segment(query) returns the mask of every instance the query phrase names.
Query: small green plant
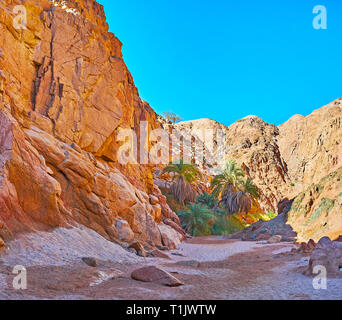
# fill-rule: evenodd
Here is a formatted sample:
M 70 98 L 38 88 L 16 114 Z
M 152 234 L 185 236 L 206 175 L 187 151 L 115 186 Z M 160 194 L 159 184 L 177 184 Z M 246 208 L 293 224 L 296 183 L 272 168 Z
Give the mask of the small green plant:
M 228 216 L 226 214 L 225 210 L 218 208 L 220 209 L 218 209 L 214 211 L 215 217 L 215 221 L 211 231 L 212 236 L 213 235 L 223 235 L 232 234 L 243 229 L 244 227 L 242 223 L 237 219 L 236 215 Z
M 208 207 L 201 204 L 192 204 L 187 206 L 184 210 L 179 210 L 177 213 L 181 221 L 182 225 L 187 231 L 187 232 L 193 236 L 199 236 L 210 235 L 213 223 L 215 219 L 215 216 L 212 211 Z
M 197 202 L 207 206 L 208 207 L 212 209 L 213 208 L 217 205 L 217 200 L 213 194 L 210 194 L 206 192 L 204 192 L 197 197 Z

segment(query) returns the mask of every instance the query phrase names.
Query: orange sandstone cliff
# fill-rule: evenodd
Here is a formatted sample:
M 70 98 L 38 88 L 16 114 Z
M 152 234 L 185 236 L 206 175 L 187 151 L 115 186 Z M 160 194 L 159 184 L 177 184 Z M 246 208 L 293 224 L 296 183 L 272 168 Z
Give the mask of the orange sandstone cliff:
M 15 5 L 22 5 L 22 1 L 6 0 L 4 5 L 0 7 L 0 205 L 0 236 L 6 240 L 21 231 L 44 230 L 60 226 L 66 227 L 81 224 L 94 230 L 107 239 L 114 241 L 128 242 L 139 239 L 155 246 L 175 246 L 183 236 L 163 221 L 179 222 L 176 216 L 166 204 L 166 200 L 153 184 L 152 167 L 147 165 L 119 166 L 117 159 L 118 143 L 116 138 L 119 129 L 132 129 L 139 134 L 139 123 L 147 120 L 151 129 L 160 127 L 155 113 L 146 102 L 142 101 L 122 57 L 120 41 L 108 29 L 103 7 L 93 0 L 65 1 L 67 10 L 47 0 L 31 0 L 24 2 L 27 13 L 27 30 L 14 29 L 12 10 Z

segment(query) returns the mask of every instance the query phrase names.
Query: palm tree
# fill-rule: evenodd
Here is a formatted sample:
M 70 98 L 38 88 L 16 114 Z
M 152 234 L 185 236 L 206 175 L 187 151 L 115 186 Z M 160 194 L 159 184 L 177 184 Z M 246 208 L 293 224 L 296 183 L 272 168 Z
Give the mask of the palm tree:
M 248 213 L 250 210 L 252 206 L 252 198 L 246 193 L 242 191 L 239 191 L 232 190 L 225 192 L 218 204 L 219 205 L 223 205 L 226 209 L 227 215 L 232 215 L 235 213 L 241 213 L 243 212 Z
M 228 161 L 222 173 L 218 175 L 215 176 L 212 182 L 213 194 L 218 197 L 232 188 L 237 190 L 238 186 L 242 183 L 245 173 L 243 169 L 239 167 L 235 161 Z
M 187 230 L 187 232 L 193 236 L 205 235 L 209 235 L 211 231 L 211 227 L 215 220 L 215 216 L 213 212 L 207 207 L 200 204 L 191 204 L 186 207 L 185 210 L 181 210 L 177 212 L 180 219 L 183 227 Z
M 183 205 L 187 202 L 195 202 L 197 193 L 194 187 L 194 182 L 201 178 L 201 174 L 197 167 L 193 164 L 185 164 L 182 159 L 179 164 L 171 164 L 165 168 L 164 167 L 163 173 L 173 173 L 173 182 L 171 185 L 171 192 L 174 196 L 177 201 Z
M 205 205 L 210 208 L 214 208 L 216 206 L 217 202 L 217 201 L 214 195 L 212 194 L 206 193 L 208 192 L 204 192 L 197 197 L 197 202 L 202 204 Z
M 251 196 L 252 198 L 256 200 L 260 198 L 260 192 L 258 188 L 250 178 L 247 178 L 244 182 L 242 186 L 244 191 L 245 192 Z
M 226 208 L 227 215 L 232 215 L 235 213 L 249 212 L 255 200 L 259 198 L 259 191 L 250 178 L 245 179 L 245 173 L 243 169 L 239 167 L 235 161 L 228 161 L 222 173 L 214 177 L 212 182 L 213 194 L 221 198 L 216 208 L 222 205 Z

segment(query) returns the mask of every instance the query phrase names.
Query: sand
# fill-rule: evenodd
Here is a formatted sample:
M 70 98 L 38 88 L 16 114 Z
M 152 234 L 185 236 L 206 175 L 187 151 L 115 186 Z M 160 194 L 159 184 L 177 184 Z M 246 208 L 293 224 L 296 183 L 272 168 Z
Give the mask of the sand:
M 22 236 L 15 241 L 9 243 L 9 249 L 0 259 L 0 299 L 57 299 L 61 300 L 90 299 L 115 299 L 142 300 L 146 299 L 159 300 L 163 299 L 176 300 L 203 300 L 207 299 L 234 300 L 248 299 L 257 300 L 282 299 L 342 299 L 342 279 L 328 279 L 328 290 L 314 290 L 312 283 L 313 279 L 302 274 L 308 264 L 309 258 L 303 255 L 289 253 L 295 245 L 289 243 L 269 244 L 228 240 L 221 237 L 197 238 L 182 244 L 179 249 L 171 252 L 178 255 L 169 254 L 172 260 L 149 258 L 141 258 L 132 254 L 116 244 L 109 242 L 94 232 L 84 227 L 69 229 L 57 229 L 52 232 L 43 232 Z M 132 280 L 129 276 L 134 269 L 148 265 L 156 265 L 168 271 L 186 284 L 182 287 L 171 288 L 152 283 L 144 283 Z M 28 286 L 27 290 L 17 291 L 12 288 L 13 265 L 21 264 L 27 268 Z M 92 269 L 80 260 L 84 256 L 97 258 L 99 262 L 98 267 Z M 176 264 L 181 261 L 186 265 L 193 260 L 199 262 L 199 266 L 192 262 L 187 266 Z

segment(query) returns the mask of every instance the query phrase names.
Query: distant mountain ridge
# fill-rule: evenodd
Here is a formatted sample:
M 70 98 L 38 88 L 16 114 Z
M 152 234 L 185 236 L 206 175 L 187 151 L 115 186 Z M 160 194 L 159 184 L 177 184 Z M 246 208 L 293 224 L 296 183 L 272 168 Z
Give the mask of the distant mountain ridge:
M 276 211 L 280 201 L 286 198 L 295 200 L 289 214 L 288 222 L 298 234 L 299 241 L 307 241 L 311 238 L 318 240 L 322 237 L 327 235 L 335 238 L 342 234 L 342 204 L 342 97 L 306 116 L 296 115 L 278 127 L 267 123 L 256 116 L 248 116 L 227 127 L 212 119 L 204 119 L 182 122 L 175 127 L 191 132 L 197 129 L 223 129 L 226 133 L 226 144 L 227 150 L 224 160 L 234 160 L 244 167 L 261 191 L 261 204 L 264 209 Z

